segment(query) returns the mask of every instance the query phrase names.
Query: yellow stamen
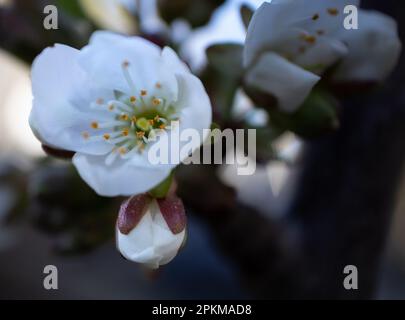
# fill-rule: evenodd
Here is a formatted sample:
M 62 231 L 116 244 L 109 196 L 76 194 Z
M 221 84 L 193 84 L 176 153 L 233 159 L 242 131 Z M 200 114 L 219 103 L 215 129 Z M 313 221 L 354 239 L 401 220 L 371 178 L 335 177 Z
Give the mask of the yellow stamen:
M 109 140 L 111 138 L 110 134 L 104 134 L 103 137 L 105 140 Z
M 145 136 L 145 132 L 141 131 L 137 131 L 139 132 L 136 132 L 137 137 L 141 138 Z
M 91 128 L 96 129 L 100 128 L 99 127 L 99 126 L 98 122 L 92 122 L 91 124 Z
M 327 9 L 328 13 L 333 16 L 337 16 L 339 14 L 339 10 L 336 8 L 331 8 Z
M 154 106 L 157 106 L 161 104 L 161 100 L 159 99 L 155 99 L 157 98 L 153 99 L 152 103 L 153 103 Z
M 123 155 L 127 153 L 127 148 L 123 147 L 119 148 L 119 152 L 122 156 Z
M 130 98 L 130 102 L 133 103 L 137 102 L 136 101 L 136 97 L 135 96 L 131 96 Z
M 304 41 L 308 42 L 310 44 L 314 44 L 316 42 L 316 38 L 315 36 L 307 35 L 306 37 L 305 35 Z
M 88 140 L 90 136 L 88 132 L 83 132 L 82 134 L 83 138 L 87 140 L 87 138 Z
M 122 135 L 124 136 L 128 136 L 129 134 L 129 130 L 130 129 L 126 128 L 122 130 Z
M 128 121 L 129 117 L 127 114 L 123 114 L 120 116 L 120 120 L 124 121 Z
M 316 21 L 317 20 L 318 20 L 320 16 L 319 15 L 317 12 L 316 15 L 315 13 L 312 17 L 312 20 Z
M 159 83 L 155 83 L 157 84 L 155 85 L 157 89 L 161 89 L 162 88 L 162 84 L 158 82 Z
M 148 90 L 141 90 L 141 94 L 140 92 L 141 96 L 145 97 L 143 96 L 146 96 L 148 94 L 147 91 Z

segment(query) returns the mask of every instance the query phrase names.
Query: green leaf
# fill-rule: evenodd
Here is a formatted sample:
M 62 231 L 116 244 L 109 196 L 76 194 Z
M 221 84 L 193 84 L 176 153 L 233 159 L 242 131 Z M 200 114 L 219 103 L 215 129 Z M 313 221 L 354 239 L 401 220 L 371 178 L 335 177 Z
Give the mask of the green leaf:
M 211 131 L 217 129 L 221 129 L 220 125 L 214 122 L 212 122 L 210 129 Z
M 278 102 L 276 97 L 268 93 L 254 87 L 250 86 L 249 86 L 245 83 L 244 82 L 243 87 L 243 88 L 245 92 L 254 103 L 258 106 L 263 108 L 267 111 L 276 107 Z
M 281 128 L 293 131 L 295 133 L 305 138 L 309 138 L 321 135 L 327 132 L 335 130 L 339 127 L 339 120 L 337 114 L 337 103 L 333 97 L 325 92 L 313 91 L 300 108 L 296 112 L 291 114 L 283 112 L 275 108 L 268 109 L 270 117 L 270 122 Z
M 57 0 L 57 5 L 63 10 L 74 17 L 85 18 L 85 14 L 83 12 L 82 8 L 79 3 L 78 0 Z
M 240 9 L 240 12 L 243 23 L 246 29 L 248 29 L 248 27 L 253 16 L 254 12 L 248 5 L 244 4 L 243 4 Z
M 192 0 L 194 1 L 186 0 L 157 0 L 157 6 L 159 13 L 163 20 L 169 24 L 176 20 L 180 18 L 185 19 L 194 28 L 200 27 L 208 23 L 212 15 L 217 8 L 224 3 L 224 0 Z
M 235 79 L 240 78 L 243 74 L 243 46 L 239 44 L 229 43 L 227 44 L 216 44 L 209 47 L 206 51 L 208 61 L 210 65 L 216 70 L 220 72 L 225 75 L 229 76 Z
M 256 157 L 258 162 L 265 163 L 270 160 L 275 158 L 276 152 L 272 146 L 273 142 L 285 132 L 285 130 L 278 127 L 274 125 L 267 127 L 254 128 L 256 129 L 256 140 L 257 138 L 256 153 L 257 151 Z

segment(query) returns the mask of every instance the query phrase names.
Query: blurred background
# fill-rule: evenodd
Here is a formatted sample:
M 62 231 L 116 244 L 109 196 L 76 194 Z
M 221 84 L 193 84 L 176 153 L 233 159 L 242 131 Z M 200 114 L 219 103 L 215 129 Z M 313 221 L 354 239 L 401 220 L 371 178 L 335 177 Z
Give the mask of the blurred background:
M 86 44 L 91 33 L 97 29 L 108 29 L 127 34 L 139 34 L 159 44 L 168 44 L 174 47 L 195 73 L 203 75 L 207 67 L 206 48 L 215 43 L 230 42 L 243 44 L 246 32 L 241 16 L 241 6 L 255 10 L 263 1 L 246 0 L 170 1 L 69 0 L 53 1 L 29 0 L 0 0 L 0 265 L 0 299 L 238 299 L 264 297 L 280 298 L 302 296 L 294 293 L 294 286 L 283 282 L 286 275 L 280 269 L 290 270 L 271 245 L 259 253 L 244 254 L 228 245 L 232 238 L 224 239 L 230 233 L 242 239 L 248 238 L 245 246 L 260 247 L 280 233 L 278 228 L 269 227 L 265 237 L 253 230 L 262 221 L 282 221 L 288 218 L 291 210 L 299 210 L 300 197 L 296 194 L 303 188 L 302 178 L 314 163 L 304 150 L 322 150 L 325 140 L 307 142 L 289 131 L 278 137 L 272 145 L 286 161 L 263 161 L 253 177 L 237 178 L 234 167 L 215 168 L 216 177 L 236 191 L 238 207 L 236 215 L 223 215 L 227 219 L 221 227 L 214 224 L 211 216 L 199 211 L 221 212 L 222 200 L 228 196 L 221 189 L 214 197 L 219 199 L 215 211 L 191 200 L 188 212 L 189 224 L 187 245 L 173 262 L 157 272 L 151 272 L 121 258 L 114 245 L 114 225 L 121 199 L 103 199 L 98 197 L 82 182 L 69 162 L 48 158 L 29 128 L 28 121 L 31 104 L 30 63 L 46 47 L 56 42 L 66 43 L 78 48 Z M 401 179 L 402 162 L 392 167 L 390 195 L 381 195 L 383 221 L 382 242 L 370 249 L 362 249 L 362 242 L 350 239 L 344 248 L 350 251 L 355 245 L 354 257 L 361 256 L 368 250 L 376 250 L 375 259 L 364 258 L 359 264 L 376 265 L 372 294 L 368 292 L 356 298 L 405 299 L 405 179 Z M 382 157 L 376 178 L 364 181 L 355 173 L 349 176 L 363 186 L 379 183 L 378 176 L 384 174 L 384 166 L 391 166 L 390 157 L 402 155 L 405 148 L 400 130 L 393 130 L 381 143 L 396 149 Z M 267 115 L 252 109 L 252 104 L 243 92 L 238 92 L 233 102 L 235 117 L 248 114 L 250 123 L 265 124 Z M 57 266 L 59 273 L 59 291 L 43 290 L 43 267 L 51 264 Z M 44 5 L 54 2 L 59 11 L 59 30 L 43 29 Z M 405 100 L 399 95 L 400 89 L 388 84 L 389 91 L 378 93 L 378 97 L 396 92 L 387 100 L 373 100 L 396 106 L 403 117 Z M 400 26 L 403 13 L 391 0 L 379 5 L 376 1 L 364 1 L 365 5 L 396 15 Z M 359 210 L 365 209 L 357 203 L 369 199 L 370 194 L 360 188 L 364 195 L 351 194 L 347 204 Z M 322 280 L 317 284 L 321 289 L 305 297 L 319 297 L 322 290 L 330 285 Z M 186 169 L 178 175 L 181 182 L 190 176 L 199 178 L 199 173 L 189 173 Z M 352 160 L 349 156 L 338 168 L 350 171 Z M 355 223 L 366 224 L 376 222 L 365 215 Z M 344 276 L 341 270 L 332 280 L 342 284 Z M 262 263 L 277 266 L 265 270 L 256 266 Z M 306 267 L 293 271 L 305 277 Z M 367 238 L 367 232 L 361 229 L 356 236 Z M 321 264 L 334 263 L 325 257 L 317 262 Z M 365 104 L 364 100 L 350 100 L 349 104 Z M 257 287 L 261 280 L 270 286 L 266 288 Z M 356 146 L 352 146 L 348 149 L 355 158 Z M 337 206 L 344 201 L 337 199 L 330 206 Z M 351 224 L 348 210 L 344 223 Z M 357 264 L 343 258 L 339 263 Z M 343 298 L 340 294 L 330 294 L 331 298 Z M 395 74 L 401 74 L 402 61 Z M 342 227 L 337 217 L 335 228 Z M 338 133 L 331 141 L 340 140 Z M 335 170 L 332 162 L 328 170 Z

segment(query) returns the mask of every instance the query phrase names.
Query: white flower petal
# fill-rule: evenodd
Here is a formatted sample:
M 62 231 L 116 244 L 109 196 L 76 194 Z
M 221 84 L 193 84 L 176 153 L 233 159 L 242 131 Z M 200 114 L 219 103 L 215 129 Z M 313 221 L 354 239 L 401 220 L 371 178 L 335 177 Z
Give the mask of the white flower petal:
M 169 175 L 171 170 L 170 166 L 151 166 L 141 168 L 132 164 L 130 160 L 121 159 L 118 155 L 114 163 L 109 166 L 106 165 L 104 156 L 89 156 L 78 153 L 73 158 L 73 162 L 83 180 L 90 186 L 100 195 L 108 197 L 123 196 L 130 196 L 146 192 L 155 187 Z
M 188 74 L 190 73 L 190 69 L 188 67 L 184 62 L 180 60 L 177 54 L 169 47 L 165 47 L 162 51 L 162 55 L 163 63 L 170 67 L 171 67 L 173 74 L 177 74 L 182 73 Z
M 333 34 L 338 30 L 344 29 L 343 22 L 345 18 L 344 9 L 346 6 L 351 5 L 358 7 L 360 6 L 360 0 L 283 0 L 273 0 L 270 5 L 280 5 L 292 10 L 289 15 L 287 22 L 292 25 L 298 26 L 308 31 L 312 32 L 318 30 L 322 30 L 331 35 Z M 312 18 L 316 16 L 315 20 Z
M 124 1 L 98 0 L 80 0 L 80 4 L 83 9 L 88 17 L 94 21 L 97 25 L 103 28 L 122 33 L 133 34 L 137 32 L 136 19 L 128 11 L 130 7 L 129 7 L 128 3 L 124 3 Z M 132 4 L 134 5 L 136 1 L 131 0 Z
M 299 67 L 280 56 L 274 53 L 267 53 L 262 55 L 256 64 L 249 70 L 245 80 L 248 85 L 256 88 L 275 96 L 278 100 L 280 110 L 287 112 L 294 112 L 304 101 L 314 86 L 320 79 L 318 76 Z
M 349 4 L 354 5 L 358 5 L 359 1 L 347 0 L 280 0 L 269 3 L 264 3 L 255 13 L 249 26 L 246 40 L 246 44 L 244 54 L 244 62 L 245 66 L 250 66 L 264 51 L 274 51 L 282 55 L 293 59 L 300 54 L 300 47 L 309 45 L 304 40 L 300 39 L 299 35 L 304 33 L 315 37 L 317 41 L 322 39 L 325 35 L 332 38 L 344 28 L 343 23 L 345 16 L 343 12 L 344 7 Z M 330 10 L 336 11 L 336 14 L 330 14 Z M 323 35 L 318 35 L 320 31 Z
M 30 118 L 30 124 L 37 137 L 44 143 L 52 147 L 74 151 L 84 151 L 90 154 L 104 154 L 112 148 L 102 141 L 100 142 L 87 142 L 81 135 L 84 131 L 89 130 L 92 121 L 89 114 L 86 114 L 75 105 L 71 99 L 75 95 L 77 87 L 86 83 L 86 76 L 77 63 L 77 59 L 79 51 L 73 48 L 63 45 L 55 45 L 54 47 L 45 49 L 34 61 L 32 69 L 32 83 L 34 100 Z
M 247 67 L 251 65 L 259 55 L 263 52 L 264 48 L 270 48 L 275 42 L 279 40 L 280 36 L 284 30 L 281 26 L 285 26 L 289 16 L 295 12 L 294 10 L 286 10 L 285 4 L 278 4 L 280 5 L 265 2 L 255 12 L 249 26 L 246 38 L 244 54 L 244 65 Z
M 349 50 L 349 54 L 338 67 L 334 75 L 335 81 L 382 81 L 388 76 L 398 62 L 402 46 L 397 31 L 397 25 L 394 19 L 378 12 L 360 10 L 359 15 L 359 29 L 355 30 L 346 30 L 339 36 L 347 45 Z
M 255 13 L 249 26 L 246 40 L 246 44 L 244 54 L 244 63 L 247 68 L 263 53 L 267 51 L 273 51 L 290 60 L 300 64 L 300 60 L 304 60 L 302 65 L 305 69 L 308 60 L 312 60 L 318 57 L 322 57 L 322 61 L 327 60 L 327 67 L 336 62 L 343 54 L 343 44 L 338 44 L 335 39 L 336 35 L 342 32 L 344 28 L 344 7 L 347 5 L 358 5 L 360 1 L 346 0 L 277 0 L 270 3 L 264 3 Z M 305 56 L 302 52 L 306 52 Z
M 294 59 L 294 63 L 295 63 L 307 70 L 311 71 L 317 74 L 321 74 L 329 67 L 333 65 L 341 59 L 347 55 L 348 51 L 346 46 L 340 41 L 328 37 L 324 37 L 318 41 L 315 45 L 307 49 L 306 51 L 299 55 Z
M 198 148 L 206 138 L 203 134 L 203 129 L 210 129 L 212 122 L 212 109 L 210 100 L 206 91 L 203 85 L 199 79 L 191 74 L 178 74 L 177 78 L 179 85 L 179 98 L 176 105 L 181 109 L 180 130 L 190 129 L 194 129 L 200 133 L 201 140 L 192 147 L 193 151 Z M 185 159 L 180 159 L 181 161 Z
M 171 101 L 175 100 L 177 96 L 177 89 L 174 74 L 170 73 L 171 68 L 163 62 L 160 48 L 152 43 L 140 37 L 127 37 L 104 31 L 97 31 L 92 37 L 89 45 L 82 49 L 79 56 L 79 62 L 83 69 L 88 72 L 90 78 L 104 88 L 121 91 L 131 95 L 139 95 L 140 90 L 147 90 L 150 96 L 156 92 L 156 84 L 159 83 L 162 88 L 159 93 L 165 92 L 165 98 Z M 123 69 L 123 62 L 129 62 L 127 70 L 129 74 L 131 85 L 125 75 Z
M 147 211 L 137 226 L 127 235 L 123 234 L 117 229 L 117 246 L 123 256 L 132 261 L 144 264 L 151 268 L 155 269 L 170 262 L 177 254 L 185 238 L 185 230 L 179 234 L 175 235 L 171 232 L 161 213 L 156 200 L 152 200 Z

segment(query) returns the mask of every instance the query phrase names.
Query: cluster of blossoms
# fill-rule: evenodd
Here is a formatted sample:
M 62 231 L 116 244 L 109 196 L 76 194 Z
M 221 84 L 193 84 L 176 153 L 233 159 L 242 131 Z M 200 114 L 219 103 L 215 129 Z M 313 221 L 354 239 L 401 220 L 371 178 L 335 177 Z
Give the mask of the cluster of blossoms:
M 274 0 L 270 3 L 264 3 L 255 13 L 249 25 L 244 54 L 244 64 L 248 71 L 245 77 L 245 82 L 249 85 L 257 88 L 277 98 L 279 108 L 286 112 L 294 112 L 301 105 L 313 88 L 320 80 L 326 71 L 331 71 L 331 81 L 339 83 L 345 82 L 356 83 L 376 83 L 385 79 L 396 65 L 400 56 L 401 44 L 397 32 L 396 22 L 392 18 L 374 11 L 358 10 L 358 29 L 348 30 L 344 28 L 345 12 L 345 7 L 351 5 L 357 8 L 360 4 L 360 0 Z
M 180 130 L 193 129 L 200 132 L 200 141 L 186 142 L 192 152 L 201 146 L 212 123 L 212 113 L 210 100 L 200 80 L 194 76 L 173 50 L 167 47 L 162 49 L 140 37 L 127 37 L 105 31 L 94 33 L 88 46 L 80 50 L 63 45 L 56 45 L 43 51 L 34 62 L 32 70 L 33 93 L 34 97 L 30 121 L 31 128 L 41 142 L 48 148 L 74 151 L 73 162 L 83 180 L 102 196 L 132 196 L 121 207 L 117 223 L 117 242 L 119 250 L 128 259 L 156 268 L 172 260 L 184 242 L 186 222 L 183 204 L 173 190 L 158 195 L 150 191 L 165 183 L 175 167 L 186 158 L 180 158 L 178 163 L 152 165 L 148 159 L 148 152 L 160 136 L 173 129 L 174 122 Z M 387 77 L 397 62 L 401 49 L 395 21 L 378 12 L 359 10 L 359 30 L 345 30 L 344 25 L 344 8 L 348 5 L 360 5 L 358 0 L 275 0 L 265 3 L 256 11 L 249 26 L 244 51 L 245 83 L 276 98 L 280 110 L 293 113 L 300 107 L 313 88 L 328 71 L 329 82 L 376 83 Z
M 181 216 L 184 210 L 180 200 L 173 195 L 157 200 L 145 195 L 165 180 L 178 163 L 163 165 L 151 165 L 148 160 L 148 150 L 161 134 L 172 129 L 171 122 L 176 120 L 181 130 L 194 129 L 200 132 L 201 141 L 195 141 L 191 149 L 197 149 L 204 140 L 203 130 L 211 127 L 212 115 L 210 100 L 200 80 L 191 74 L 187 66 L 181 62 L 173 50 L 167 47 L 162 50 L 150 42 L 138 37 L 127 37 L 107 32 L 96 32 L 92 37 L 89 44 L 80 51 L 62 44 L 46 49 L 34 62 L 32 70 L 33 93 L 34 97 L 30 121 L 31 128 L 41 142 L 48 147 L 74 151 L 73 163 L 81 176 L 99 195 L 112 197 L 140 195 L 151 200 L 143 201 L 144 206 L 133 206 L 120 212 L 121 225 L 125 215 L 133 215 L 136 209 L 139 219 L 128 228 L 117 227 L 118 246 L 123 255 L 132 260 L 155 267 L 168 262 L 177 254 L 185 236 L 185 222 L 175 232 L 170 227 L 174 216 Z

